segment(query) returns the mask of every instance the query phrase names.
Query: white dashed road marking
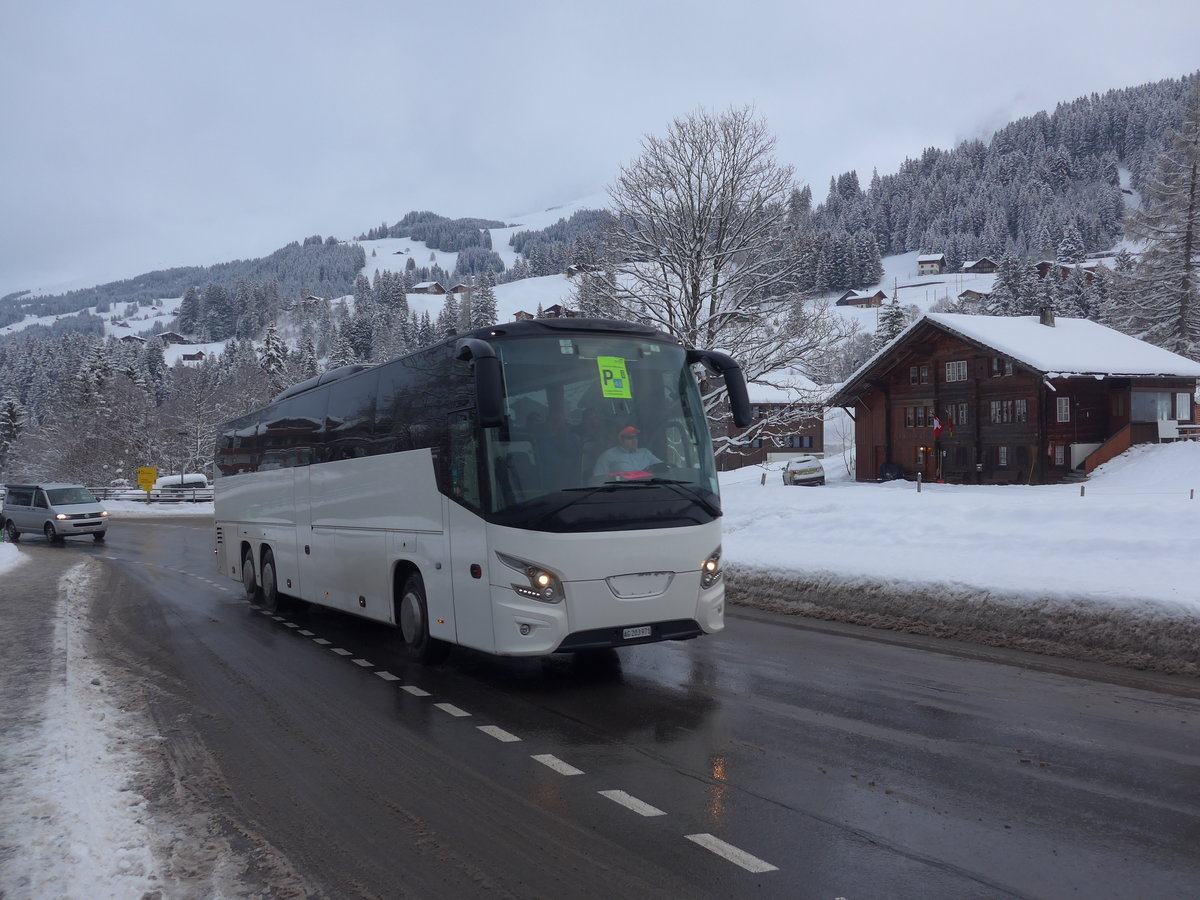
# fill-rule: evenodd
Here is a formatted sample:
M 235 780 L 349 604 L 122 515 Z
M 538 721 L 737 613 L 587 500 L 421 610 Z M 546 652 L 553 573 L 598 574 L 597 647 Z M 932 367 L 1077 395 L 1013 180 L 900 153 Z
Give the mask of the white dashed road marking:
M 342 656 L 348 656 L 353 655 L 351 651 L 341 648 L 331 648 L 332 652 Z
M 583 771 L 568 764 L 550 754 L 539 754 L 532 757 L 535 760 L 564 776 L 583 775 Z
M 313 632 L 306 630 L 302 630 L 297 633 L 304 636 L 309 637 L 313 636 Z
M 471 714 L 452 704 L 448 703 L 437 703 L 433 705 L 451 715 L 457 717 L 469 717 Z
M 520 742 L 522 739 L 496 726 L 479 726 L 479 730 L 493 737 L 502 742 Z
M 320 645 L 328 645 L 331 643 L 329 640 L 322 638 L 313 638 L 314 642 Z
M 364 659 L 353 659 L 352 662 L 361 667 L 367 668 L 368 667 L 373 667 L 373 663 L 370 662 Z
M 429 693 L 418 687 L 410 685 L 403 685 L 402 689 L 414 696 L 421 697 L 426 697 L 431 695 Z
M 619 804 L 643 816 L 648 817 L 666 815 L 666 813 L 620 790 L 606 790 L 597 792 Z
M 397 681 L 400 679 L 398 677 L 387 671 L 378 671 L 374 673 L 382 679 L 386 681 Z
M 778 868 L 709 834 L 701 834 L 685 835 L 688 839 L 750 872 L 755 873 L 762 873 L 779 870 Z

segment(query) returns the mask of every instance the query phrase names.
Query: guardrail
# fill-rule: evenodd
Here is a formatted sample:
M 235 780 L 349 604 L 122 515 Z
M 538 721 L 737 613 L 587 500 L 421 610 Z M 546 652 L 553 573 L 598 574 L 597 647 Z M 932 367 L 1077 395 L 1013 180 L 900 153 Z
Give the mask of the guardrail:
M 99 500 L 117 500 L 135 502 L 161 503 L 198 502 L 212 502 L 214 498 L 213 488 L 204 488 L 144 491 L 125 487 L 89 487 L 88 490 Z

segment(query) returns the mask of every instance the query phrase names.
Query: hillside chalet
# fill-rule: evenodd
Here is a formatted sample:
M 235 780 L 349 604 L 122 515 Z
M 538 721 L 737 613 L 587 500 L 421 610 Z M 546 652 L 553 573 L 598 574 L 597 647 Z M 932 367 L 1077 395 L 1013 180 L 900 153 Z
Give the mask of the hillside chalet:
M 947 264 L 945 255 L 941 253 L 935 254 L 929 254 L 919 255 L 917 259 L 918 271 L 918 275 L 944 274 Z
M 836 300 L 835 305 L 840 306 L 850 306 L 864 308 L 878 308 L 886 299 L 886 293 L 881 289 L 869 294 L 851 290 L 846 292 Z
M 1088 472 L 1134 445 L 1174 437 L 1198 420 L 1193 397 L 1200 379 L 1200 364 L 1091 321 L 1053 316 L 997 317 L 954 314 L 927 314 L 882 348 L 835 392 L 828 405 L 846 408 L 855 421 L 856 479 L 874 481 L 888 469 L 907 478 L 943 479 L 955 483 L 1034 484 L 1057 483 Z

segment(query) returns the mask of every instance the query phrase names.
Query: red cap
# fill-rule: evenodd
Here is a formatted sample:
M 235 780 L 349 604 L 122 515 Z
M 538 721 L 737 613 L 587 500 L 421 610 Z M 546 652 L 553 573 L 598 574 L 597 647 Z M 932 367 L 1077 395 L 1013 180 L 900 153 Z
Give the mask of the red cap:
M 636 436 L 641 432 L 635 426 L 627 426 L 619 432 L 619 437 Z

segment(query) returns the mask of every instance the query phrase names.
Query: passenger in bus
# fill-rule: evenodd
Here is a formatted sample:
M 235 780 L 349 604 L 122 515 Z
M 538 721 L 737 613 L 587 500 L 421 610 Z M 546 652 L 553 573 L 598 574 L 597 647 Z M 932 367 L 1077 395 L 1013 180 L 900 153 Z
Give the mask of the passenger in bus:
M 594 466 L 593 477 L 608 475 L 630 475 L 634 473 L 648 473 L 651 467 L 663 465 L 662 461 L 651 451 L 639 446 L 640 430 L 630 424 L 619 431 L 617 445 L 603 452 Z

